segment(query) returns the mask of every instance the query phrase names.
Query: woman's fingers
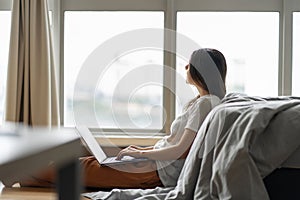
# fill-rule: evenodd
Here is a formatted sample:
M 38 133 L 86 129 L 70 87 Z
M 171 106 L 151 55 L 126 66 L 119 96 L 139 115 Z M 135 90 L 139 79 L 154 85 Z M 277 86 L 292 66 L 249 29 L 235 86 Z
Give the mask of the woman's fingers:
M 124 156 L 128 156 L 137 157 L 138 153 L 139 150 L 136 149 L 129 146 L 130 147 L 128 147 L 124 149 L 119 152 L 116 159 L 119 160 L 121 160 Z
M 124 149 L 119 152 L 116 158 L 117 160 L 121 160 L 124 156 L 125 152 L 125 150 L 126 152 L 128 147 Z
M 119 152 L 116 159 L 119 160 L 120 160 L 125 156 L 127 155 L 130 150 L 130 147 L 128 147 L 124 149 Z

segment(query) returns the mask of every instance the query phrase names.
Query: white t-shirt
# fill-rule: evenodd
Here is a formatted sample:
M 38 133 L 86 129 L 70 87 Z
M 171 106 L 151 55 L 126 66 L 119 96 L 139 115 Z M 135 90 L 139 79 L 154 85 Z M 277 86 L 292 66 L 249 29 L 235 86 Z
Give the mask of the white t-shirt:
M 192 105 L 173 121 L 170 131 L 171 131 L 170 135 L 166 136 L 160 140 L 154 145 L 154 149 L 159 149 L 174 145 L 178 143 L 182 137 L 185 129 L 189 129 L 195 132 L 197 132 L 207 115 L 214 107 L 220 103 L 220 99 L 214 95 L 205 95 L 197 99 Z M 176 186 L 177 180 L 179 176 L 184 163 L 185 159 L 181 159 L 177 160 L 157 160 L 156 163 L 158 171 L 159 176 L 161 181 L 165 187 Z

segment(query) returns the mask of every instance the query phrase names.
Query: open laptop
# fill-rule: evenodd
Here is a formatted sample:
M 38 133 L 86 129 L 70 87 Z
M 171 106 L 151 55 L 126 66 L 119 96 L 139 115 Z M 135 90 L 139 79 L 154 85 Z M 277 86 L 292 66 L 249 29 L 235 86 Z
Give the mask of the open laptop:
M 79 134 L 91 152 L 95 157 L 99 163 L 100 165 L 104 165 L 109 166 L 127 163 L 138 162 L 143 162 L 149 160 L 146 158 L 136 158 L 129 156 L 125 156 L 120 160 L 116 160 L 116 157 L 107 157 L 107 156 L 90 131 L 86 126 L 76 126 L 76 128 Z

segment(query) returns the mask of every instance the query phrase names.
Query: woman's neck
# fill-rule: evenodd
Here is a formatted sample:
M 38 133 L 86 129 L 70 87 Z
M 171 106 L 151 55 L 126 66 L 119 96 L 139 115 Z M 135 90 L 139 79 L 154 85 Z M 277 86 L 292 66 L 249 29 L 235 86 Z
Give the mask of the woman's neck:
M 196 87 L 199 93 L 200 97 L 203 96 L 210 94 L 209 93 L 209 92 L 201 88 L 201 87 L 198 86 Z

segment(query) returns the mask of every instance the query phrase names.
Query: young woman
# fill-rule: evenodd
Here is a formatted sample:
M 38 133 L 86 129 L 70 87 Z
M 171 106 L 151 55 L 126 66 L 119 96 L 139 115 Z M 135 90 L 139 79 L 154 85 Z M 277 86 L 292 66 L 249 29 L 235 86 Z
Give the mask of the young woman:
M 132 164 L 124 164 L 113 167 L 104 167 L 99 165 L 97 161 L 93 156 L 80 158 L 80 162 L 83 169 L 84 183 L 85 187 L 110 188 L 152 188 L 158 186 L 175 186 L 186 157 L 200 127 L 205 118 L 212 108 L 217 105 L 224 96 L 226 92 L 225 85 L 225 79 L 227 71 L 226 61 L 222 53 L 215 49 L 203 48 L 193 52 L 191 56 L 189 64 L 185 66 L 187 75 L 186 82 L 196 87 L 199 93 L 196 97 L 189 102 L 184 109 L 182 114 L 173 121 L 171 128 L 171 133 L 160 140 L 153 146 L 149 147 L 141 147 L 132 145 L 120 151 L 116 158 L 121 159 L 127 155 L 135 157 L 145 157 L 150 159 L 150 161 Z M 53 186 L 55 177 L 53 169 L 41 174 L 34 176 L 25 181 L 21 181 L 21 186 L 45 186 L 43 187 Z

